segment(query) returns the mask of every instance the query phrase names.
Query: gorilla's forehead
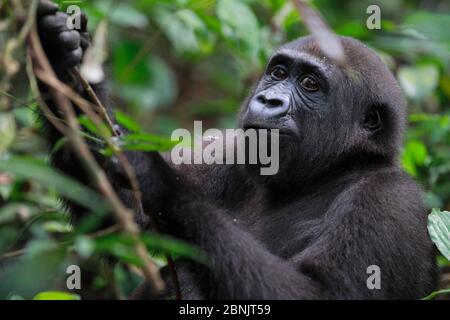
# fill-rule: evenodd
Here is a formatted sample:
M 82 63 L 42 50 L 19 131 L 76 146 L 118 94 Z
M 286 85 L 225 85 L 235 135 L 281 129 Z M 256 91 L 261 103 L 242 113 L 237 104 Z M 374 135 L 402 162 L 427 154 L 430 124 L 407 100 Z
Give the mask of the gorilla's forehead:
M 324 55 L 319 56 L 307 51 L 297 50 L 293 48 L 287 47 L 281 47 L 276 50 L 270 59 L 271 61 L 276 58 L 281 57 L 289 58 L 295 61 L 306 63 L 317 69 L 326 73 L 332 70 L 332 66 Z
M 380 65 L 383 65 L 376 53 L 361 42 L 355 39 L 342 36 L 338 36 L 346 56 L 346 66 L 351 68 L 364 74 L 369 65 L 371 70 L 380 69 Z M 329 68 L 339 68 L 338 66 L 334 65 L 332 61 L 328 59 L 324 53 L 323 53 L 314 37 L 310 36 L 306 36 L 288 43 L 280 47 L 276 52 L 288 52 L 293 56 L 302 57 L 300 56 L 306 57 Z
M 302 37 L 295 40 L 287 43 L 283 45 L 279 48 L 279 50 L 284 49 L 290 49 L 296 51 L 307 52 L 315 56 L 319 56 L 323 55 L 314 37 L 310 36 L 305 36 L 307 37 Z

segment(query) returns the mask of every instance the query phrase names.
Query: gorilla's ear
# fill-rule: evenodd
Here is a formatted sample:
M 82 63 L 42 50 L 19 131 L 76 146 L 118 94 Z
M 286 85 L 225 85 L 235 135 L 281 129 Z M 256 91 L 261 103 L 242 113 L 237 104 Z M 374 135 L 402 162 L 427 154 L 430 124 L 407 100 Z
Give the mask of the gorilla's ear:
M 371 132 L 372 133 L 374 133 L 378 131 L 383 127 L 383 123 L 382 118 L 380 111 L 380 106 L 374 105 L 373 104 L 366 112 L 362 120 L 362 127 Z

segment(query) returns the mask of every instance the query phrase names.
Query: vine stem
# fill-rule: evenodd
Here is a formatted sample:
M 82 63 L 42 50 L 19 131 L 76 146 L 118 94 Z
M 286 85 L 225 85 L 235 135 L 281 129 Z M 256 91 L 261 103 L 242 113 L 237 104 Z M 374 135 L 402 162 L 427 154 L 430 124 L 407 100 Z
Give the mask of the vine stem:
M 159 269 L 149 256 L 146 248 L 140 240 L 140 229 L 134 221 L 132 212 L 124 206 L 109 182 L 105 173 L 98 164 L 85 141 L 83 137 L 79 134 L 80 128 L 76 115 L 69 100 L 61 91 L 62 84 L 57 78 L 42 48 L 35 23 L 28 36 L 29 52 L 29 59 L 32 63 L 32 69 L 37 78 L 48 85 L 51 93 L 57 104 L 61 109 L 67 125 L 65 129 L 65 135 L 73 148 L 78 158 L 89 172 L 94 184 L 97 188 L 105 197 L 111 206 L 112 211 L 119 223 L 123 232 L 131 236 L 135 241 L 134 248 L 136 253 L 143 262 L 141 269 L 145 278 L 153 292 L 157 294 L 164 290 L 164 283 L 161 278 L 159 273 Z M 53 83 L 49 81 L 48 77 L 52 77 Z M 30 7 L 36 11 L 36 5 Z

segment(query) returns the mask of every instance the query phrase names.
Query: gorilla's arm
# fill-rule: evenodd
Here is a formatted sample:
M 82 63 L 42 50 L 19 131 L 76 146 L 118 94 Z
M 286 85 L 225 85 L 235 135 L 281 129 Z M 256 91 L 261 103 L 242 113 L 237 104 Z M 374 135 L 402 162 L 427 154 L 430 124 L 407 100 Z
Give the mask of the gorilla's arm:
M 71 69 L 80 65 L 83 56 L 90 43 L 90 38 L 87 28 L 87 16 L 81 15 L 81 30 L 69 30 L 66 25 L 68 15 L 58 10 L 58 6 L 48 0 L 40 0 L 39 4 L 37 21 L 39 34 L 44 49 L 53 68 L 59 79 L 69 85 L 82 96 L 88 100 L 88 95 L 76 77 L 72 76 Z M 65 144 L 61 146 L 59 143 L 63 136 L 47 119 L 42 112 L 39 116 L 43 131 L 51 151 L 50 158 L 56 168 L 86 185 L 90 185 L 89 175 L 84 169 L 82 164 L 69 145 Z M 97 151 L 103 146 L 95 142 L 87 140 L 96 159 L 109 177 L 121 199 L 126 205 L 131 206 L 133 197 L 132 192 L 127 188 L 128 180 L 118 173 L 121 169 L 109 158 L 103 156 Z M 110 118 L 114 120 L 112 103 L 109 98 L 108 86 L 105 81 L 97 85 L 92 85 L 95 92 L 109 113 Z M 126 156 L 133 164 L 137 175 L 145 174 L 146 156 L 139 152 L 126 152 Z M 54 115 L 61 117 L 60 109 L 55 103 L 48 87 L 43 83 L 39 82 L 40 90 L 45 103 L 49 106 Z M 232 181 L 238 188 L 228 187 L 228 189 L 239 190 L 236 197 L 232 201 L 245 196 L 245 181 L 239 176 L 234 173 Z M 223 194 L 221 190 L 229 183 L 227 179 L 217 179 L 215 188 L 203 189 L 202 192 L 210 193 L 214 191 L 213 197 L 218 198 Z M 82 216 L 87 210 L 72 203 L 67 203 L 75 219 Z M 198 173 L 198 167 L 182 167 L 182 171 L 193 172 L 192 177 L 203 176 L 206 172 Z M 146 225 L 148 220 L 140 211 L 138 220 Z M 154 183 L 163 187 L 163 180 Z M 114 129 L 124 132 L 117 124 Z M 221 170 L 225 175 L 229 169 Z M 73 110 L 77 111 L 76 105 Z
M 202 287 L 207 298 L 222 299 L 303 299 L 317 298 L 315 284 L 307 277 L 297 270 L 294 265 L 269 252 L 266 248 L 248 232 L 235 224 L 227 211 L 204 197 L 204 193 L 194 186 L 182 175 L 175 171 L 156 153 L 147 153 L 144 165 L 141 161 L 139 167 L 146 171 L 139 174 L 140 184 L 144 194 L 143 201 L 144 211 L 157 213 L 168 234 L 181 238 L 199 247 L 207 253 L 209 263 L 206 273 L 194 275 L 202 278 L 198 281 L 206 281 Z
M 322 284 L 320 297 L 328 299 L 418 299 L 429 294 L 430 287 L 436 286 L 436 279 L 431 279 L 427 276 L 435 269 L 433 253 L 428 250 L 431 245 L 426 226 L 427 215 L 422 202 L 421 190 L 408 175 L 394 168 L 366 174 L 363 178 L 352 182 L 333 202 L 324 216 L 319 238 L 291 260 L 303 271 Z M 369 289 L 368 285 L 375 283 L 369 277 L 374 274 L 369 267 L 379 267 L 379 283 L 381 287 Z M 416 287 L 411 287 L 409 283 L 415 283 Z
M 40 0 L 37 15 L 37 24 L 39 36 L 44 50 L 58 78 L 69 86 L 85 99 L 89 100 L 89 96 L 77 78 L 71 71 L 75 67 L 79 66 L 86 50 L 90 45 L 90 36 L 87 30 L 87 18 L 83 13 L 80 17 L 81 25 L 79 30 L 68 30 L 67 25 L 68 14 L 58 11 L 58 6 L 49 0 Z M 62 118 L 60 110 L 53 98 L 48 86 L 42 82 L 38 82 L 42 98 L 53 114 L 45 116 L 41 111 L 38 115 L 43 133 L 48 143 L 48 148 L 51 152 L 50 159 L 54 167 L 68 175 L 78 180 L 85 185 L 91 186 L 89 175 L 82 164 L 67 143 L 59 144 L 63 136 L 48 120 L 46 116 Z M 90 148 L 99 164 L 104 168 L 108 176 L 112 172 L 108 168 L 111 163 L 110 159 L 101 155 L 98 151 L 103 146 L 96 142 L 87 139 Z M 106 82 L 92 86 L 96 94 L 105 106 L 109 106 L 109 91 Z M 133 197 L 132 192 L 115 184 L 114 186 L 119 196 L 127 205 L 131 207 Z M 69 201 L 66 202 L 75 220 L 83 216 L 89 210 Z M 103 222 L 107 225 L 114 221 L 108 216 L 108 221 Z M 114 118 L 111 108 L 107 108 L 110 116 Z M 137 219 L 146 220 L 140 212 Z M 78 108 L 73 105 L 75 113 Z M 109 179 L 114 183 L 114 179 Z
M 333 299 L 399 298 L 399 288 L 406 287 L 401 290 L 403 298 L 412 299 L 419 298 L 405 286 L 419 274 L 426 274 L 429 270 L 418 270 L 414 259 L 430 262 L 421 266 L 432 269 L 432 257 L 420 250 L 428 241 L 423 206 L 420 200 L 420 191 L 406 175 L 395 171 L 376 173 L 360 180 L 356 180 L 332 202 L 314 236 L 314 240 L 304 249 L 304 243 L 295 243 L 297 239 L 290 239 L 298 251 L 286 260 L 271 252 L 254 236 L 234 223 L 229 213 L 204 199 L 201 195 L 154 154 L 149 154 L 147 160 L 147 175 L 140 175 L 145 197 L 145 211 L 158 210 L 161 218 L 170 228 L 166 231 L 175 236 L 201 247 L 208 254 L 210 264 L 200 280 L 207 282 L 203 287 L 207 298 L 230 299 Z M 367 286 L 367 268 L 373 265 L 380 267 L 382 282 L 382 288 L 370 290 Z M 169 194 L 162 198 L 159 190 L 152 187 L 156 181 L 164 181 Z M 409 270 L 405 273 L 399 273 L 394 270 Z M 164 208 L 157 206 L 164 202 Z M 406 238 L 408 246 L 403 245 Z M 426 289 L 422 288 L 425 295 Z

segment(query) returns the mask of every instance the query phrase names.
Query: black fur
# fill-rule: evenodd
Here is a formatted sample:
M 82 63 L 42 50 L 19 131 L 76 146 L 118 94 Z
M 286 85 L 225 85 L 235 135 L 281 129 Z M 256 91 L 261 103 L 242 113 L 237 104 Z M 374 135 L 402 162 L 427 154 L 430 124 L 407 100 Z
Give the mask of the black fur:
M 278 128 L 287 132 L 281 139 L 280 171 L 274 176 L 261 177 L 253 167 L 224 165 L 191 165 L 175 166 L 157 153 L 127 153 L 139 177 L 144 196 L 144 211 L 158 214 L 165 232 L 199 246 L 209 255 L 208 266 L 186 261 L 178 261 L 177 266 L 184 298 L 229 299 L 417 299 L 435 289 L 436 273 L 432 244 L 426 230 L 426 211 L 422 202 L 422 192 L 415 182 L 402 171 L 397 161 L 404 124 L 405 102 L 395 79 L 375 53 L 356 40 L 341 38 L 349 64 L 344 68 L 338 67 L 325 58 L 312 38 L 306 37 L 285 45 L 274 54 L 264 75 L 242 107 L 239 122 L 241 128 Z M 39 19 L 40 34 L 51 61 L 59 76 L 66 81 L 65 67 L 80 64 L 79 33 L 66 31 L 61 25 L 62 14 L 55 14 L 57 9 L 42 0 Z M 53 156 L 53 161 L 58 168 L 88 184 L 88 178 L 69 149 L 64 149 Z M 268 108 L 254 103 L 268 103 L 260 94 L 288 97 L 289 109 L 276 117 L 266 117 L 263 112 L 255 114 L 252 108 Z M 99 156 L 99 160 L 112 179 L 123 200 L 129 204 L 129 191 L 126 184 L 121 182 L 120 173 L 110 161 Z M 366 268 L 377 264 L 381 269 L 381 290 L 368 290 Z M 298 80 L 306 74 L 312 74 L 318 79 L 319 89 L 311 92 L 301 87 Z M 288 79 L 273 79 L 271 72 L 276 65 L 285 66 Z M 137 299 L 153 298 L 145 285 L 134 294 Z M 52 146 L 59 138 L 57 131 L 49 129 L 46 134 Z M 173 296 L 168 279 L 169 289 L 165 297 Z M 49 97 L 46 101 L 57 110 Z M 282 105 L 276 98 L 275 107 Z M 74 215 L 84 210 L 77 208 Z M 103 97 L 102 89 L 96 91 Z

